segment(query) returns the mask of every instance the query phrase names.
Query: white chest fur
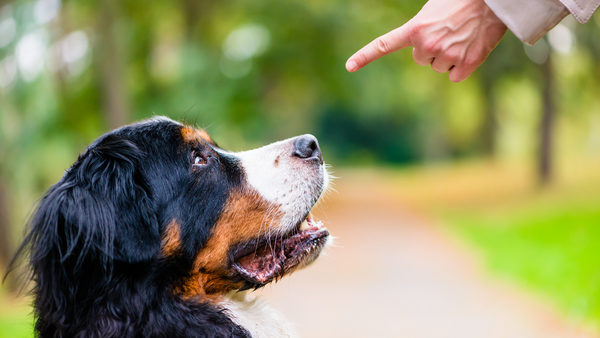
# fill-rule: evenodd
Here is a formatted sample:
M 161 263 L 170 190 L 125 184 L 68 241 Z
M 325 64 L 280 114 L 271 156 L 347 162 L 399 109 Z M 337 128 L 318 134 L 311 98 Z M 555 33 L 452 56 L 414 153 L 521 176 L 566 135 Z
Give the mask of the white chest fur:
M 226 309 L 234 322 L 249 331 L 253 338 L 300 338 L 293 327 L 280 313 L 273 309 L 265 302 L 253 295 L 248 294 L 248 290 L 243 292 L 231 292 L 224 301 L 219 305 Z

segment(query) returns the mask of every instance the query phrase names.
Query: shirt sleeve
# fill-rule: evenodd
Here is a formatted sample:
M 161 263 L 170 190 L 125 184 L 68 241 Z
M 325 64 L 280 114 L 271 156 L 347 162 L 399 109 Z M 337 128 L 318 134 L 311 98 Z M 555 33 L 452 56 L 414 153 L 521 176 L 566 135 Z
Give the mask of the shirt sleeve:
M 578 21 L 583 24 L 590 20 L 592 15 L 600 5 L 600 0 L 560 0 L 561 2 Z
M 560 1 L 569 2 L 583 1 L 600 3 L 600 0 L 501 0 L 485 0 L 486 3 L 499 19 L 522 41 L 530 45 L 534 44 L 565 17 L 569 14 L 569 9 Z

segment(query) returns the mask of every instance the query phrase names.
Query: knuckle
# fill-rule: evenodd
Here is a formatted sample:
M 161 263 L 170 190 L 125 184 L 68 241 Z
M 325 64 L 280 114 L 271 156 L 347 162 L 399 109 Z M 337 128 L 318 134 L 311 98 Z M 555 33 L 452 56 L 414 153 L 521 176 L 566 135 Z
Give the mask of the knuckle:
M 424 28 L 424 25 L 417 23 L 410 25 L 408 32 L 411 37 L 416 37 L 420 36 Z
M 460 53 L 450 50 L 448 51 L 444 52 L 442 56 L 441 56 L 443 60 L 449 63 L 454 64 L 458 63 L 458 62 L 460 59 Z
M 449 80 L 454 83 L 458 83 L 463 81 L 467 78 L 463 76 L 461 77 L 454 75 L 455 76 L 449 75 Z
M 424 41 L 422 45 L 422 49 L 425 53 L 429 54 L 436 55 L 440 52 L 440 48 L 438 43 L 436 42 L 438 41 L 426 40 L 428 41 Z
M 470 57 L 467 57 L 462 63 L 465 68 L 476 68 L 480 63 L 479 59 Z
M 427 60 L 420 56 L 419 52 L 415 49 L 413 52 L 413 59 L 415 62 L 416 63 L 422 66 L 425 66 L 430 64 L 431 62 L 428 60 Z
M 419 58 L 414 54 L 416 53 L 413 53 L 413 58 L 414 62 L 420 65 L 421 65 L 421 62 Z
M 389 43 L 386 38 L 380 37 L 376 39 L 376 44 L 375 44 L 378 51 L 383 54 L 388 54 L 390 50 Z
M 356 62 L 359 67 L 365 65 L 369 63 L 369 61 L 366 56 L 365 53 L 361 53 L 357 55 Z
M 470 74 L 471 73 L 462 68 L 458 68 L 454 67 L 449 73 L 449 80 L 452 82 L 456 83 L 461 82 L 465 80 L 469 77 Z
M 435 72 L 440 73 L 444 73 L 448 70 L 447 69 L 443 69 L 437 66 L 433 65 L 432 64 L 432 68 Z

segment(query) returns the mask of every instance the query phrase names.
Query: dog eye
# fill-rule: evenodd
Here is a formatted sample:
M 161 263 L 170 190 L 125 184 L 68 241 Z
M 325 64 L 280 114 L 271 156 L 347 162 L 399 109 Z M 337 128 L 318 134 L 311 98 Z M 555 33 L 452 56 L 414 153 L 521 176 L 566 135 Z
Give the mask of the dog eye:
M 193 164 L 196 165 L 203 165 L 207 163 L 206 159 L 201 156 L 197 155 L 195 157 L 194 155 L 194 160 Z

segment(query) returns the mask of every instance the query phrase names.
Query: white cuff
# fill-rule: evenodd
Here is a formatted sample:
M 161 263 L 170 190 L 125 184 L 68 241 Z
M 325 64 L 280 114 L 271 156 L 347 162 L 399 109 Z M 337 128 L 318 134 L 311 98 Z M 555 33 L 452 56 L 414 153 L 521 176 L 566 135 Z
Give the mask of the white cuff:
M 590 20 L 592 15 L 600 5 L 600 0 L 560 0 L 561 2 L 578 21 L 583 24 Z
M 522 41 L 530 45 L 534 44 L 565 17 L 569 14 L 569 10 L 558 0 L 485 0 L 486 3 L 499 19 Z M 571 1 L 583 1 L 581 0 L 560 0 L 564 2 Z M 591 1 L 600 3 L 600 0 L 582 0 L 585 1 Z

